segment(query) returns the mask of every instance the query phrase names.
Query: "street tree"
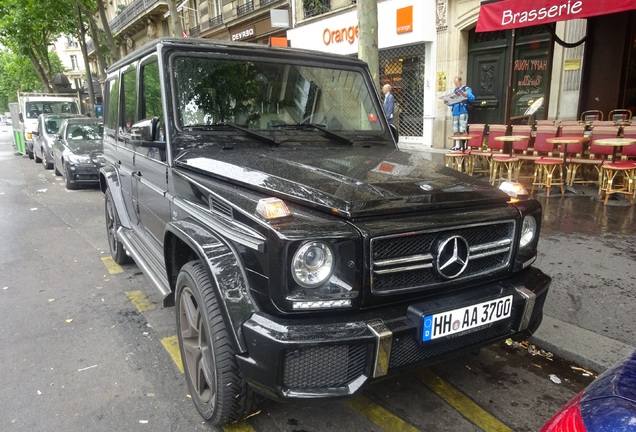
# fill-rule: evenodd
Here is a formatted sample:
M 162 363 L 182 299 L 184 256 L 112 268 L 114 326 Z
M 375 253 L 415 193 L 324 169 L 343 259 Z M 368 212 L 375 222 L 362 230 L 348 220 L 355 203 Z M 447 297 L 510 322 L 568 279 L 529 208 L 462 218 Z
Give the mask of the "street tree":
M 7 50 L 0 50 L 0 112 L 8 111 L 8 103 L 17 101 L 17 91 L 23 92 L 44 91 L 42 84 L 30 60 L 25 56 L 19 55 Z M 55 74 L 64 70 L 62 63 L 56 53 L 50 53 L 51 68 Z
M 358 53 L 358 57 L 367 63 L 371 72 L 376 88 L 379 88 L 379 65 L 378 42 L 378 31 L 377 0 L 357 0 L 357 9 L 359 28 Z
M 30 60 L 45 91 L 54 93 L 58 90 L 54 81 L 55 72 L 52 66 L 49 46 L 55 38 L 61 34 L 72 33 L 77 21 L 73 12 L 74 0 L 56 0 L 56 2 L 44 2 L 40 0 L 3 0 L 0 4 L 0 43 L 9 48 L 16 54 L 26 56 Z

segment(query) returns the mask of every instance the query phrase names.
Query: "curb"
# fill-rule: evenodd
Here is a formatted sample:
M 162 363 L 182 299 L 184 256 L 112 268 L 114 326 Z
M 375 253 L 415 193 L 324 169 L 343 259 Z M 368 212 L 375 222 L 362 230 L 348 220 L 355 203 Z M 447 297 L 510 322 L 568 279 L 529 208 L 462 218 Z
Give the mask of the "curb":
M 632 353 L 636 348 L 624 343 L 601 335 L 555 318 L 544 315 L 542 323 L 529 341 L 539 347 L 567 361 L 600 374 L 626 356 Z

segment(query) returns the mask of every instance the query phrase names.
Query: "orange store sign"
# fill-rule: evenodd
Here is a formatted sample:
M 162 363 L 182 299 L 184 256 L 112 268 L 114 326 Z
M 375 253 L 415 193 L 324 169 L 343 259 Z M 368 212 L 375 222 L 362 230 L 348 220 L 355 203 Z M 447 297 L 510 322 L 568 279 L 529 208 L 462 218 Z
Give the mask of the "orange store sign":
M 359 36 L 359 28 L 356 24 L 356 26 L 350 26 L 345 28 L 333 30 L 326 27 L 323 32 L 323 43 L 328 46 L 333 43 L 340 43 L 346 41 L 350 44 L 353 44 Z
M 359 36 L 359 25 L 351 25 L 349 26 L 335 29 L 331 28 L 324 28 L 322 35 L 322 41 L 326 47 L 332 44 L 347 42 L 352 45 L 356 42 Z M 396 33 L 399 34 L 408 33 L 413 31 L 413 6 L 396 9 Z
M 397 34 L 407 33 L 413 31 L 413 6 L 408 6 L 408 7 L 397 9 L 396 14 L 396 30 Z

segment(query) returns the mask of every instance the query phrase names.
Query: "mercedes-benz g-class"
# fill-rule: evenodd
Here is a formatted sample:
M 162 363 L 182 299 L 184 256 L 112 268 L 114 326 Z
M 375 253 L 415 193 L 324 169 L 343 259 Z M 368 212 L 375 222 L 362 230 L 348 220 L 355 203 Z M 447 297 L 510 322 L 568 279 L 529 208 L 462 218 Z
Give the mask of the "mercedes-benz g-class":
M 275 399 L 340 397 L 356 393 L 365 383 L 411 366 L 432 363 L 509 337 L 527 338 L 538 326 L 551 279 L 534 267 L 542 212 L 537 200 L 514 198 L 480 180 L 430 161 L 417 154 L 399 150 L 366 63 L 353 58 L 260 45 L 189 39 L 161 39 L 123 58 L 108 70 L 105 99 L 104 165 L 99 178 L 105 197 L 105 218 L 112 257 L 121 264 L 132 257 L 168 305 L 175 304 L 176 328 L 185 375 L 195 406 L 205 419 L 217 425 L 241 418 L 255 393 Z

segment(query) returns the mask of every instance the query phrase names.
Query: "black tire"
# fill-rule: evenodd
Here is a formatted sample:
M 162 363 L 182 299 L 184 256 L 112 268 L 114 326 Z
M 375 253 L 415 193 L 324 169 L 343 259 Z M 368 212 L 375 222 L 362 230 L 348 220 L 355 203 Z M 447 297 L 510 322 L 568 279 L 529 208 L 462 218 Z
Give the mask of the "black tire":
M 202 264 L 198 261 L 192 261 L 183 266 L 177 278 L 175 295 L 177 331 L 182 361 L 187 382 L 194 405 L 205 420 L 217 426 L 242 419 L 253 401 L 253 396 L 240 372 L 232 345 L 215 296 L 214 289 Z
M 121 265 L 131 263 L 132 259 L 126 252 L 122 243 L 117 238 L 116 232 L 121 225 L 113 200 L 111 191 L 108 188 L 105 193 L 105 218 L 108 242 L 111 256 L 116 263 Z
M 64 164 L 64 171 L 65 185 L 66 189 L 71 190 L 73 190 L 78 189 L 78 185 L 70 180 L 71 177 L 69 168 L 67 164 Z
M 56 164 L 54 162 L 54 172 L 56 176 L 60 176 L 62 175 L 60 171 L 58 169 Z
M 34 150 L 33 155 L 34 153 L 34 159 L 35 163 L 40 163 L 42 162 L 42 158 L 38 157 L 37 152 L 36 154 Z
M 27 154 L 29 158 L 30 159 L 34 159 L 34 154 L 32 150 L 28 150 L 27 148 Z
M 52 169 L 52 163 L 48 162 L 47 161 L 45 155 L 42 159 L 42 164 L 45 170 L 49 170 Z

